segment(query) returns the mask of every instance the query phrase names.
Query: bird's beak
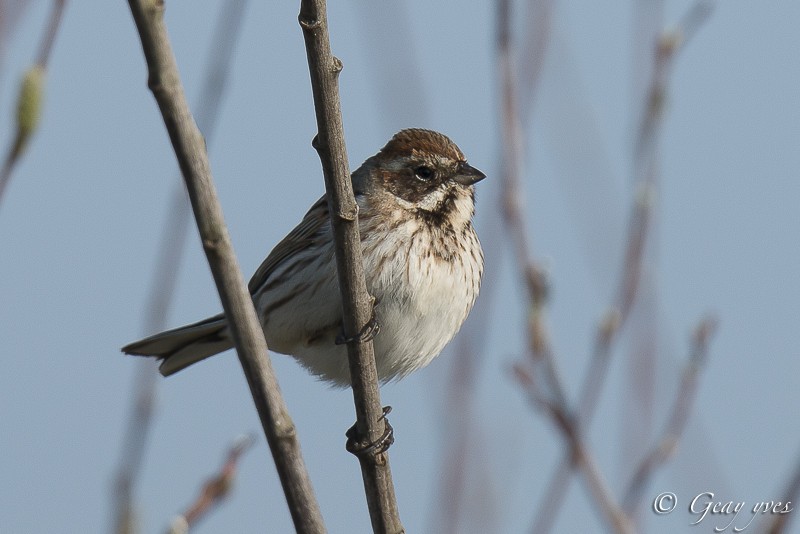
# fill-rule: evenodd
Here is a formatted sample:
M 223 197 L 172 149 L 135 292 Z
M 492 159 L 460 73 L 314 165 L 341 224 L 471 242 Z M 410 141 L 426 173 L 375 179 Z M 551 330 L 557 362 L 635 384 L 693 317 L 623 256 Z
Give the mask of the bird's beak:
M 460 162 L 458 165 L 458 170 L 454 180 L 458 183 L 467 186 L 472 185 L 487 177 L 484 173 L 465 162 Z

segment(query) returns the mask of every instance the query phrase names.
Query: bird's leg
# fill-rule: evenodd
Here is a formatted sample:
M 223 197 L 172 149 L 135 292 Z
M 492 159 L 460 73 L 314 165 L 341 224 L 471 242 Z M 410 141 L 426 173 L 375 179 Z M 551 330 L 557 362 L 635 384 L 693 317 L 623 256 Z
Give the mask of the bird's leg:
M 346 433 L 347 440 L 346 445 L 346 450 L 358 457 L 381 454 L 387 450 L 394 442 L 393 429 L 388 420 L 387 416 L 391 411 L 391 406 L 387 406 L 383 408 L 383 413 L 379 420 L 383 420 L 385 427 L 384 433 L 374 442 L 369 442 L 358 434 L 357 425 L 353 425 Z

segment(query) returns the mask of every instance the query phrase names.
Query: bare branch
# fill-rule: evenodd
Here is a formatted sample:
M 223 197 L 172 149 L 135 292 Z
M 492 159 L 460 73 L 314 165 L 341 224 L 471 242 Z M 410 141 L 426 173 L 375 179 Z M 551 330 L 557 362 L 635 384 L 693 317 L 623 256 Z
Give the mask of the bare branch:
M 634 180 L 638 187 L 631 211 L 622 271 L 614 305 L 608 310 L 598 326 L 593 356 L 582 386 L 578 404 L 578 416 L 583 428 L 589 428 L 606 378 L 614 344 L 622 327 L 627 323 L 639 286 L 646 241 L 649 232 L 654 200 L 656 173 L 656 141 L 661 122 L 671 67 L 676 53 L 696 32 L 710 14 L 714 2 L 706 0 L 699 0 L 685 14 L 676 28 L 663 34 L 656 48 L 654 58 L 654 70 L 647 96 L 647 105 L 642 115 L 635 154 Z M 536 516 L 538 520 L 534 532 L 544 534 L 550 531 L 558 511 L 565 501 L 564 497 L 569 486 L 567 479 L 574 465 L 569 458 L 565 458 L 554 472 L 547 487 L 549 491 L 540 503 Z
M 692 410 L 698 384 L 698 375 L 706 365 L 709 341 L 716 328 L 716 320 L 712 318 L 703 319 L 694 331 L 691 355 L 683 372 L 682 378 L 674 400 L 671 412 L 661 437 L 640 463 L 635 471 L 626 491 L 622 506 L 628 514 L 633 514 L 640 502 L 647 484 L 654 472 L 674 455 Z
M 622 509 L 617 503 L 594 458 L 582 439 L 578 422 L 567 410 L 566 406 L 556 403 L 539 389 L 536 379 L 522 365 L 515 365 L 514 370 L 514 375 L 517 381 L 523 388 L 532 404 L 546 413 L 567 443 L 573 463 L 584 476 L 588 488 L 599 511 L 603 515 L 614 532 L 630 534 L 634 533 L 631 521 Z
M 237 439 L 228 452 L 226 460 L 218 474 L 211 478 L 204 484 L 198 497 L 187 509 L 184 513 L 173 520 L 169 530 L 169 534 L 177 534 L 187 532 L 216 507 L 220 505 L 229 494 L 235 478 L 240 457 L 255 444 L 255 437 L 251 435 L 245 435 Z
M 155 361 L 141 360 L 137 365 L 137 375 L 134 382 L 133 404 L 123 443 L 123 451 L 115 480 L 114 503 L 114 532 L 121 534 L 131 534 L 134 530 L 134 488 L 140 471 L 151 424 L 158 384 L 158 373 Z M 156 259 L 156 266 L 145 308 L 144 333 L 165 330 L 168 312 L 172 303 L 190 222 L 190 207 L 183 182 L 178 178 L 167 207 L 168 222 L 163 226 L 163 233 Z M 197 122 L 209 145 L 216 125 L 219 105 L 228 78 L 234 46 L 240 33 L 246 0 L 222 6 L 212 42 L 202 90 L 199 97 Z
M 530 239 L 522 212 L 521 180 L 523 175 L 524 145 L 516 93 L 516 85 L 510 35 L 511 5 L 510 0 L 498 0 L 497 6 L 498 12 L 497 46 L 502 95 L 501 102 L 503 164 L 501 173 L 504 223 L 512 240 L 515 257 L 531 304 L 530 331 L 531 354 L 535 363 L 542 363 L 542 370 L 547 379 L 546 383 L 559 404 L 565 404 L 565 397 L 542 322 L 540 320 L 547 294 L 545 273 L 532 259 L 529 243 Z
M 128 0 L 139 33 L 149 72 L 148 84 L 158 104 L 185 180 L 203 245 L 222 303 L 236 349 L 245 374 L 265 432 L 297 532 L 325 532 L 320 512 L 302 456 L 294 425 L 290 418 L 271 367 L 263 332 L 233 250 L 213 183 L 204 140 L 194 121 L 185 98 L 163 19 L 164 3 L 160 0 Z
M 64 9 L 66 5 L 66 0 L 53 0 L 53 7 L 47 29 L 44 33 L 37 57 L 37 64 L 46 68 L 52 49 L 63 15 Z
M 545 272 L 533 262 L 529 247 L 530 241 L 522 213 L 520 188 L 524 158 L 522 129 L 517 99 L 511 47 L 511 0 L 498 0 L 498 13 L 497 45 L 502 89 L 502 145 L 505 151 L 503 174 L 504 200 L 504 219 L 513 243 L 517 264 L 527 290 L 530 307 L 528 322 L 529 353 L 532 373 L 520 365 L 515 367 L 515 375 L 533 403 L 547 413 L 568 444 L 574 461 L 584 475 L 595 502 L 615 532 L 632 533 L 631 523 L 616 502 L 595 461 L 581 439 L 578 421 L 572 415 L 557 368 L 544 318 L 545 305 L 548 293 Z
M 137 531 L 134 497 L 133 496 L 134 488 L 140 472 L 155 407 L 157 387 L 157 364 L 153 361 L 142 361 L 137 367 L 137 375 L 134 381 L 133 405 L 124 436 L 120 464 L 114 479 L 113 520 L 113 531 L 117 534 L 132 534 Z
M 645 101 L 645 108 L 642 112 L 634 155 L 633 179 L 636 188 L 628 225 L 628 231 L 621 275 L 614 305 L 610 309 L 598 329 L 596 348 L 592 366 L 582 389 L 580 411 L 582 418 L 590 422 L 605 377 L 612 347 L 622 327 L 627 323 L 640 286 L 640 281 L 646 243 L 651 229 L 651 220 L 656 200 L 656 193 L 659 170 L 657 161 L 658 139 L 663 123 L 664 110 L 671 71 L 677 54 L 708 17 L 714 2 L 707 0 L 698 0 L 688 10 L 674 29 L 664 31 L 656 42 L 653 57 L 653 71 Z
M 593 357 L 581 390 L 581 394 L 578 404 L 578 421 L 582 428 L 589 427 L 596 403 L 605 380 L 611 353 L 611 343 L 619 325 L 619 314 L 615 311 L 611 311 L 603 320 L 598 328 Z M 564 502 L 569 485 L 570 477 L 574 464 L 570 455 L 565 455 L 551 477 L 549 483 L 545 486 L 546 490 L 545 496 L 541 499 L 535 515 L 535 523 L 531 531 L 540 534 L 544 534 L 552 530 L 559 511 Z
M 364 274 L 358 224 L 358 209 L 352 188 L 343 131 L 338 88 L 338 76 L 343 64 L 331 54 L 325 0 L 302 0 L 299 18 L 305 41 L 315 106 L 318 130 L 314 145 L 321 159 L 334 238 L 339 283 L 342 296 L 344 332 L 347 339 L 349 365 L 357 419 L 355 427 L 357 443 L 355 447 L 371 449 L 365 453 L 356 453 L 360 461 L 367 499 L 374 532 L 395 534 L 403 531 L 398 512 L 386 447 L 370 447 L 390 437 L 391 428 L 386 421 L 381 404 L 372 341 L 363 342 L 360 335 L 372 319 L 374 299 L 368 294 Z

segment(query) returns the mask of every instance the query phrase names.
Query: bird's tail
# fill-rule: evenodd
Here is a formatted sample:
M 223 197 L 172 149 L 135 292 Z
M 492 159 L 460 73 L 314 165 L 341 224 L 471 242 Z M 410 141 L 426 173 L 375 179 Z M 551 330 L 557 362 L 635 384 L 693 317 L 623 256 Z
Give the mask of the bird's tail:
M 163 360 L 159 368 L 162 376 L 169 376 L 201 360 L 234 347 L 229 335 L 226 321 L 224 315 L 220 314 L 196 323 L 163 332 L 125 346 L 121 350 L 127 354 L 156 357 Z

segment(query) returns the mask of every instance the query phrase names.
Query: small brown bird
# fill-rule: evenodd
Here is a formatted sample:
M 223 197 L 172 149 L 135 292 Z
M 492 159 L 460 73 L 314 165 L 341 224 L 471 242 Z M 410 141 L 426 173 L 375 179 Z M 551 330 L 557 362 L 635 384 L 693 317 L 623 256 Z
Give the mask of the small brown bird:
M 375 298 L 375 319 L 381 328 L 373 339 L 378 376 L 383 383 L 399 378 L 430 363 L 456 334 L 472 308 L 479 291 L 483 267 L 483 253 L 471 221 L 474 213 L 474 184 L 486 176 L 468 164 L 460 149 L 446 136 L 430 130 L 408 129 L 398 132 L 379 153 L 369 158 L 351 176 L 359 211 L 359 225 L 367 289 Z M 270 349 L 293 356 L 312 373 L 339 386 L 351 385 L 345 345 L 335 343 L 342 326 L 342 311 L 328 207 L 324 196 L 312 206 L 300 223 L 271 252 L 250 281 L 249 288 Z M 123 347 L 124 353 L 161 358 L 161 374 L 167 376 L 201 360 L 234 347 L 223 314 L 190 325 L 160 333 Z

